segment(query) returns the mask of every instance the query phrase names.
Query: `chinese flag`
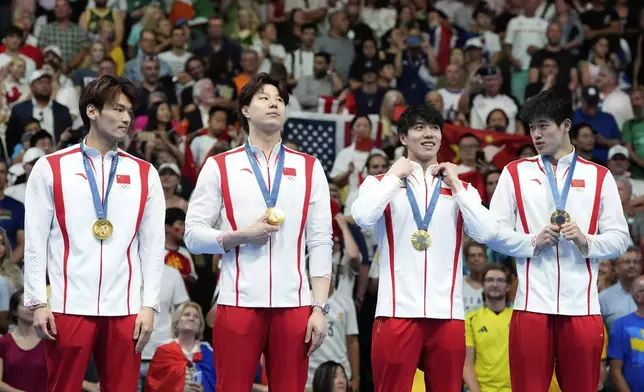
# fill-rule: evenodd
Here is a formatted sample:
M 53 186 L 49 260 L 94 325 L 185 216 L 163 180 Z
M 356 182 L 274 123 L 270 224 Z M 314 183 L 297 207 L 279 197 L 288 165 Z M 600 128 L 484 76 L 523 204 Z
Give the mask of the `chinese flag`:
M 131 176 L 127 175 L 118 174 L 116 177 L 117 184 L 130 184 L 130 177 Z

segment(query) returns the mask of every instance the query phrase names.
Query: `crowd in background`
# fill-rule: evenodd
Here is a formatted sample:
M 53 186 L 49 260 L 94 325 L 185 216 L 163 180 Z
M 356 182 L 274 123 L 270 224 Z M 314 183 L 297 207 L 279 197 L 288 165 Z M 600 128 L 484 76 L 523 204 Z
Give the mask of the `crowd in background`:
M 395 131 L 397 116 L 406 105 L 432 103 L 451 126 L 467 127 L 451 147 L 460 175 L 477 186 L 484 204 L 490 201 L 503 166 L 498 156 L 502 152 L 514 159 L 537 155 L 528 138 L 519 148 L 509 149 L 489 144 L 488 133 L 522 136 L 530 133 L 517 115 L 524 102 L 541 91 L 552 89 L 575 104 L 570 137 L 580 157 L 604 166 L 615 176 L 633 245 L 617 260 L 601 260 L 597 278 L 608 346 L 603 358 L 600 390 L 644 391 L 644 337 L 625 339 L 633 328 L 644 330 L 644 290 L 633 292 L 633 283 L 642 273 L 641 247 L 644 235 L 644 6 L 637 0 L 238 0 L 0 0 L 0 224 L 0 334 L 0 390 L 42 392 L 46 376 L 44 346 L 30 325 L 33 314 L 22 305 L 25 185 L 36 159 L 80 141 L 85 133 L 78 106 L 79 94 L 87 83 L 103 73 L 128 78 L 136 83 L 139 101 L 133 112 L 132 131 L 123 149 L 154 164 L 160 175 L 166 202 L 166 253 L 161 306 L 152 337 L 142 356 L 140 391 L 171 391 L 154 377 L 169 370 L 153 358 L 161 353 L 177 356 L 184 392 L 213 391 L 216 376 L 209 358 L 219 258 L 208 255 L 191 255 L 182 244 L 185 215 L 198 172 L 206 158 L 244 144 L 248 137 L 239 127 L 237 97 L 244 84 L 263 71 L 282 82 L 291 94 L 287 114 L 323 113 L 350 118 L 351 143 L 337 153 L 328 174 L 334 222 L 334 274 L 325 344 L 310 358 L 309 384 L 314 392 L 372 391 L 370 347 L 378 284 L 378 258 L 374 232 L 356 227 L 349 212 L 363 178 L 384 173 L 403 150 Z M 512 259 L 470 241 L 464 246 L 465 274 L 462 296 L 466 312 L 467 348 L 463 385 L 471 391 L 509 391 L 507 363 L 507 322 L 518 283 Z M 95 368 L 90 362 L 83 390 L 98 391 L 101 383 Z M 254 391 L 267 391 L 264 364 L 259 362 Z M 300 140 L 284 138 L 283 143 L 301 151 Z M 193 383 L 192 376 L 197 369 L 205 374 L 202 384 Z M 420 371 L 413 390 L 424 390 Z M 172 353 L 168 342 L 177 342 L 182 350 Z M 499 320 L 484 315 L 492 310 Z M 371 129 L 379 128 L 377 141 Z M 559 390 L 553 377 L 552 391 Z

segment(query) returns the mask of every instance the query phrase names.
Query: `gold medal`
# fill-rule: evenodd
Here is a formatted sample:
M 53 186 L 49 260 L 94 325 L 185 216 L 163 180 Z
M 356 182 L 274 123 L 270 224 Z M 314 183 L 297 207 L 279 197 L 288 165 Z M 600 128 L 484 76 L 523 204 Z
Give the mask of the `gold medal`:
M 552 213 L 551 218 L 550 217 L 551 224 L 556 225 L 561 227 L 564 224 L 570 222 L 570 215 L 564 210 L 556 210 L 556 211 Z
M 273 208 L 268 208 L 266 211 L 267 216 L 268 216 L 266 220 L 269 224 L 277 226 L 277 225 L 281 225 L 285 219 L 285 215 L 283 211 L 279 208 L 275 207 L 271 207 Z
M 93 225 L 93 233 L 96 238 L 100 240 L 107 240 L 112 236 L 113 232 L 113 226 L 109 220 L 105 219 L 98 219 Z
M 420 251 L 428 249 L 431 244 L 432 240 L 430 233 L 425 230 L 418 230 L 412 234 L 411 241 L 412 245 L 415 249 Z

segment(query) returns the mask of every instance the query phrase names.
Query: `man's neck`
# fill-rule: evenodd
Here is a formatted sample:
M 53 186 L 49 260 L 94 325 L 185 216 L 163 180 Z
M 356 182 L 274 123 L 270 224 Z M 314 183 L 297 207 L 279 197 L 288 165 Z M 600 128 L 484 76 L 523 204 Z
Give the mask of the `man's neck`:
M 118 144 L 116 141 L 107 139 L 101 135 L 95 129 L 91 128 L 84 142 L 86 146 L 96 149 L 101 153 L 101 156 L 103 156 L 108 152 L 117 150 Z
M 497 299 L 486 298 L 486 307 L 495 312 L 495 313 L 499 313 L 503 311 L 506 307 L 506 300 L 505 298 Z
M 311 45 L 302 43 L 301 49 L 301 52 L 309 52 L 313 51 L 313 46 Z
M 565 156 L 573 152 L 573 148 L 572 144 L 567 140 L 562 146 L 553 156 L 549 156 L 548 158 L 552 164 L 556 166 L 559 160 Z M 588 152 L 580 151 L 582 150 L 577 150 L 579 156 L 581 156 L 585 159 L 588 159 L 584 155 L 588 154 L 592 155 L 592 151 Z
M 178 342 L 180 346 L 184 349 L 188 351 L 191 351 L 194 347 L 197 342 L 196 343 L 196 338 L 194 332 L 190 331 L 180 331 L 178 334 Z
M 378 88 L 378 87 L 377 83 L 364 83 L 363 81 L 362 88 L 363 92 L 367 94 L 373 94 L 377 92 Z
M 212 38 L 211 36 L 210 41 L 212 47 L 217 48 L 221 47 L 223 44 L 223 38 Z
M 5 54 L 11 57 L 15 57 L 19 56 L 20 52 L 19 53 L 19 48 L 17 48 L 14 50 L 12 50 L 6 47 Z
M 634 279 L 626 278 L 622 278 L 621 280 L 620 278 L 620 283 L 625 291 L 628 293 L 631 293 L 632 285 L 634 281 Z
M 254 145 L 258 147 L 262 150 L 266 157 L 270 156 L 276 144 L 280 141 L 281 137 L 281 133 L 279 130 L 274 132 L 269 133 L 265 133 L 251 127 L 249 133 L 249 139 L 252 145 Z
M 250 79 L 251 79 L 257 74 L 257 70 L 253 70 L 255 71 L 243 71 L 242 73 L 248 77 Z
M 36 103 L 36 105 L 42 109 L 43 109 L 49 105 L 50 101 L 50 99 L 45 100 L 36 98 L 34 98 L 34 100 Z
M 422 167 L 424 173 L 430 166 L 438 164 L 437 163 L 437 156 L 436 156 L 429 160 L 425 161 L 420 160 L 410 154 L 409 157 L 410 160 L 417 163 Z
M 57 20 L 57 22 L 60 26 L 65 28 L 69 27 L 70 22 L 69 19 L 61 19 Z
M 156 89 L 158 82 L 158 81 L 153 82 L 147 81 L 144 80 L 143 85 L 146 89 L 151 90 L 152 90 Z
M 472 168 L 476 168 L 476 161 L 475 159 L 469 160 L 470 159 L 466 160 L 461 160 L 461 164 L 462 164 L 468 167 Z
M 175 251 L 178 250 L 179 246 L 179 244 L 171 235 L 167 235 L 166 233 L 165 242 L 165 247 L 167 250 L 171 250 Z
M 186 52 L 186 50 L 184 46 L 176 46 L 172 48 L 172 53 L 177 56 L 181 56 L 185 54 Z
M 604 100 L 606 96 L 612 93 L 617 90 L 617 86 L 611 85 L 610 86 L 606 86 L 604 89 L 600 89 L 600 91 L 604 96 Z
M 210 113 L 209 112 L 213 106 L 213 105 L 204 102 L 200 102 L 198 105 L 200 111 L 205 111 L 206 113 Z
M 470 281 L 473 281 L 482 285 L 483 278 L 482 271 L 470 270 L 470 275 L 468 276 Z

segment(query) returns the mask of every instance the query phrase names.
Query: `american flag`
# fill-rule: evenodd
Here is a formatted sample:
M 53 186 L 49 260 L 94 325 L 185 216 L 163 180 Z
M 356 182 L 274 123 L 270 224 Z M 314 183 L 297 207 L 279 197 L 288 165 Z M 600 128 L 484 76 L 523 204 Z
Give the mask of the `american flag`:
M 290 112 L 284 128 L 284 138 L 293 140 L 299 145 L 300 151 L 315 156 L 321 163 L 326 172 L 330 172 L 336 155 L 344 148 L 352 144 L 352 137 L 350 127 L 350 123 L 353 117 L 339 114 L 324 114 L 309 112 Z M 372 122 L 372 137 L 375 147 L 380 147 L 382 135 L 377 115 L 369 115 Z

